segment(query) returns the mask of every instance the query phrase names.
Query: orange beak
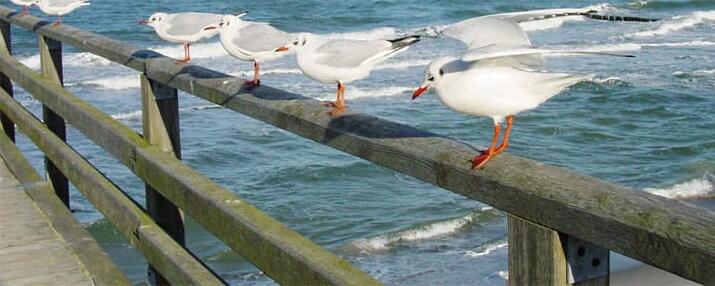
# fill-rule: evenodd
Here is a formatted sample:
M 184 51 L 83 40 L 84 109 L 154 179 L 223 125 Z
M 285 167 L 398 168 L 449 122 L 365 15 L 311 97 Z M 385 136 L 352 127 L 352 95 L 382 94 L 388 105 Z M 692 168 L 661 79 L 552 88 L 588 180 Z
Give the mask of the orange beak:
M 274 50 L 276 52 L 284 52 L 289 51 L 289 48 L 287 46 L 284 46 L 280 47 Z
M 425 85 L 427 86 L 421 86 L 413 93 L 412 100 L 414 100 L 418 97 L 424 93 L 428 90 L 429 90 L 429 85 Z

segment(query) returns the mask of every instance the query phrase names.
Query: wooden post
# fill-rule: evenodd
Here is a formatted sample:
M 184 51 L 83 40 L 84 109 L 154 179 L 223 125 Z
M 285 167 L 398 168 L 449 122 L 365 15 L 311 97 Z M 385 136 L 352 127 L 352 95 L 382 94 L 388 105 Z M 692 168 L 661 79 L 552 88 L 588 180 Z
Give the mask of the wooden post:
M 11 43 L 11 27 L 9 23 L 5 21 L 0 20 L 0 37 L 3 37 L 0 40 L 0 56 L 9 56 L 12 54 Z M 15 142 L 15 131 L 14 124 L 8 117 L 1 113 L 0 114 L 0 125 L 4 131 L 11 141 Z M 0 87 L 9 95 L 13 98 L 13 90 L 12 83 L 6 75 L 0 71 Z
M 509 257 L 509 285 L 568 285 L 591 286 L 609 286 L 609 251 L 585 241 L 559 233 L 548 228 L 527 221 L 509 214 L 508 223 Z
M 40 35 L 38 39 L 41 59 L 41 69 L 44 77 L 62 86 L 63 84 L 62 46 L 60 42 Z M 48 176 L 54 190 L 62 202 L 69 208 L 69 187 L 67 179 L 49 159 L 45 156 L 45 163 Z M 43 104 L 43 121 L 51 131 L 64 141 L 66 141 L 66 129 L 65 120 L 48 107 Z
M 171 153 L 181 160 L 180 145 L 180 137 L 178 103 L 178 95 L 177 90 L 148 79 L 145 75 L 141 75 L 142 105 L 143 132 L 144 138 L 151 144 L 159 146 L 164 152 Z M 146 192 L 146 208 L 148 213 L 161 228 L 181 245 L 184 246 L 184 224 L 182 211 L 147 184 L 145 188 Z M 149 280 L 152 285 L 169 285 L 166 279 L 149 266 Z
M 515 216 L 509 214 L 508 223 L 508 239 L 509 247 L 508 251 L 509 267 L 509 285 L 513 286 L 520 285 L 567 285 L 568 281 L 567 276 L 567 266 L 565 254 L 561 243 L 561 239 L 558 233 Z

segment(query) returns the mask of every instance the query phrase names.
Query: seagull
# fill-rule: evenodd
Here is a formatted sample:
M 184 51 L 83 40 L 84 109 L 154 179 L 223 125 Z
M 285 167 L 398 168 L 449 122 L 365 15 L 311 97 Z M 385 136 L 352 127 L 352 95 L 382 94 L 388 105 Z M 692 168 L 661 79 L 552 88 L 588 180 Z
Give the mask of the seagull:
M 464 42 L 469 48 L 460 58 L 448 57 L 437 59 L 429 64 L 425 73 L 424 82 L 413 94 L 413 100 L 431 88 L 435 90 L 443 104 L 456 111 L 470 115 L 491 117 L 494 123 L 494 134 L 489 148 L 472 159 L 472 169 L 479 168 L 492 158 L 507 148 L 515 114 L 535 108 L 550 98 L 560 93 L 574 84 L 592 78 L 588 75 L 576 75 L 538 71 L 533 68 L 543 64 L 542 55 L 587 54 L 626 57 L 634 56 L 590 50 L 564 50 L 542 49 L 533 47 L 524 30 L 514 20 L 497 17 L 482 17 L 477 19 L 470 19 L 469 25 L 458 25 L 446 28 L 444 34 Z M 498 144 L 501 128 L 501 124 L 506 120 L 506 128 L 502 143 Z
M 61 16 L 70 13 L 76 9 L 83 6 L 90 5 L 89 0 L 35 0 L 35 4 L 39 7 L 42 12 L 48 15 L 52 15 L 56 16 L 56 21 L 53 26 L 57 26 L 61 24 Z
M 165 41 L 182 44 L 184 47 L 184 58 L 176 63 L 187 63 L 191 60 L 190 53 L 190 44 L 206 38 L 209 38 L 219 33 L 219 24 L 223 16 L 222 15 L 206 13 L 194 13 L 196 12 L 168 14 L 161 12 L 153 13 L 148 19 L 140 20 L 139 24 L 153 27 L 158 36 Z
M 11 0 L 11 2 L 17 5 L 22 6 L 22 11 L 21 15 L 28 15 L 29 13 L 29 8 L 36 3 L 36 0 Z
M 251 86 L 256 86 L 260 85 L 260 68 L 259 63 L 276 59 L 286 55 L 289 50 L 288 48 L 278 49 L 275 47 L 284 46 L 288 46 L 295 36 L 275 28 L 267 23 L 244 21 L 239 18 L 247 13 L 245 12 L 235 15 L 225 15 L 220 23 L 220 39 L 223 47 L 229 54 L 241 60 L 254 62 L 254 78 L 250 81 L 246 81 L 246 85 Z
M 659 19 L 625 16 L 620 16 L 604 15 L 598 14 L 598 11 L 586 8 L 562 8 L 560 9 L 546 9 L 525 11 L 493 14 L 476 17 L 464 20 L 450 25 L 438 32 L 439 33 L 463 42 L 471 49 L 473 39 L 478 39 L 482 40 L 482 37 L 474 35 L 473 30 L 484 31 L 478 26 L 486 19 L 493 19 L 509 21 L 514 23 L 521 24 L 537 21 L 565 17 L 583 17 L 589 19 L 607 21 L 640 22 L 650 22 L 659 21 Z M 483 45 L 483 42 L 478 42 L 477 45 Z
M 365 40 L 343 39 L 330 39 L 307 33 L 300 33 L 291 44 L 296 52 L 298 65 L 304 74 L 317 81 L 324 83 L 337 83 L 337 100 L 323 105 L 336 108 L 329 114 L 336 115 L 344 111 L 346 107 L 344 98 L 345 84 L 367 77 L 376 64 L 380 63 L 396 54 L 405 50 L 411 45 L 419 41 L 420 36 L 409 36 L 391 40 Z M 282 46 L 276 50 L 288 50 L 290 46 Z

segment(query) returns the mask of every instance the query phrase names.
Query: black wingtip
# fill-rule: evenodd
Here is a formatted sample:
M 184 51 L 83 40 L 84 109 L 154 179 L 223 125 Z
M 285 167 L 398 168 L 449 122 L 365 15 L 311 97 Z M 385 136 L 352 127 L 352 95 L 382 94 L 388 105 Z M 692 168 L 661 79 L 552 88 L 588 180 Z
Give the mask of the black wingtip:
M 589 11 L 582 16 L 584 16 L 596 20 L 608 21 L 629 22 L 653 22 L 660 21 L 660 19 L 651 18 L 647 18 L 627 16 L 618 16 L 606 15 L 596 14 L 595 10 L 593 12 Z

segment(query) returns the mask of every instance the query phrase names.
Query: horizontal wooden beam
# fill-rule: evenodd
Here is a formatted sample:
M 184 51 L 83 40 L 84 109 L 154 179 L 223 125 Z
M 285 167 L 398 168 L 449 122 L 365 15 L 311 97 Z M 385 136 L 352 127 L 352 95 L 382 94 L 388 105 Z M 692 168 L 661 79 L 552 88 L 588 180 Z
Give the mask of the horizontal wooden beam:
M 28 111 L 3 91 L 0 91 L 0 109 L 12 119 L 23 133 L 32 140 L 57 167 L 61 172 L 69 178 L 72 182 L 118 230 L 124 237 L 142 253 L 147 260 L 173 284 L 180 285 L 224 285 L 223 281 L 214 274 L 164 232 L 144 212 L 135 201 L 130 198 L 89 163 L 53 133 Z
M 0 57 L 0 66 L 14 82 L 64 118 L 67 122 L 110 153 L 127 166 L 138 176 L 214 234 L 239 254 L 255 265 L 266 274 L 282 284 L 334 285 L 379 285 L 377 280 L 350 265 L 347 261 L 322 248 L 259 210 L 184 164 L 175 157 L 156 146 L 150 145 L 134 131 L 52 82 L 10 57 Z M 128 225 L 129 222 L 118 222 L 117 226 Z
M 301 136 L 482 202 L 532 222 L 593 243 L 703 284 L 715 284 L 715 214 L 711 211 L 680 202 L 656 196 L 505 153 L 491 161 L 484 170 L 473 171 L 467 162 L 476 152 L 475 148 L 452 139 L 368 115 L 350 112 L 336 118 L 326 115 L 327 108 L 319 106 L 317 101 L 284 91 L 264 86 L 247 91 L 242 89 L 242 80 L 223 73 L 191 65 L 176 65 L 174 60 L 137 49 L 125 43 L 110 41 L 88 32 L 77 33 L 72 27 L 59 27 L 53 28 L 45 27 L 37 31 L 50 37 L 56 35 L 79 49 L 86 50 L 108 58 L 135 58 L 128 62 L 144 62 L 142 67 L 128 66 L 144 72 L 153 80 L 181 90 Z M 0 8 L 0 18 L 24 27 L 33 25 L 34 18 L 9 16 L 9 10 Z M 114 52 L 97 51 L 94 46 L 105 46 Z

